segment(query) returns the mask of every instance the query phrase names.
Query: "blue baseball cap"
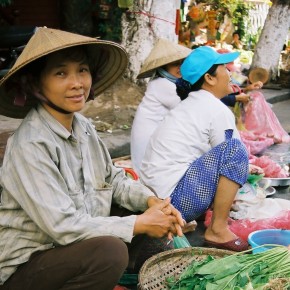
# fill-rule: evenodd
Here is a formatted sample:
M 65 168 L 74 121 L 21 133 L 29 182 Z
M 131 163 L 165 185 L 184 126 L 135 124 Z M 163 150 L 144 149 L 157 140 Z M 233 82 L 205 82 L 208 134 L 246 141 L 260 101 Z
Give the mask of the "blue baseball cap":
M 180 67 L 180 71 L 183 79 L 187 81 L 191 84 L 193 84 L 199 80 L 201 76 L 202 76 L 215 64 L 225 64 L 229 63 L 233 61 L 238 57 L 240 53 L 238 52 L 225 53 L 221 54 L 215 51 L 212 47 L 208 46 L 202 46 L 193 50 L 185 59 Z

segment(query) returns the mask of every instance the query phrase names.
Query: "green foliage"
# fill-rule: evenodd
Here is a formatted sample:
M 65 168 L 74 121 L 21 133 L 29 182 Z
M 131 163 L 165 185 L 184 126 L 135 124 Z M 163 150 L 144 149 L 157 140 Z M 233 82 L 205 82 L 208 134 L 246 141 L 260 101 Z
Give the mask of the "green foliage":
M 260 287 L 268 283 L 271 279 L 281 277 L 286 278 L 290 278 L 290 253 L 285 246 L 271 245 L 266 245 L 274 247 L 266 251 L 255 254 L 248 254 L 249 250 L 228 256 L 218 259 L 208 256 L 202 261 L 195 260 L 181 273 L 179 278 L 173 276 L 166 278 L 166 283 L 171 290 L 213 290 L 254 289 L 262 289 Z
M 121 40 L 122 35 L 121 24 L 121 17 L 123 12 L 124 11 L 117 6 L 117 1 L 115 0 L 103 0 L 102 2 L 108 5 L 110 5 L 111 9 L 110 10 L 108 19 L 102 19 L 98 21 L 97 26 L 97 34 L 101 36 L 102 39 L 120 42 Z M 96 11 L 100 11 L 99 3 L 98 5 L 97 3 L 93 9 Z
M 248 44 L 249 48 L 250 49 L 254 48 L 258 42 L 261 32 L 262 28 L 259 28 L 256 34 L 252 34 L 246 33 L 243 38 L 243 42 Z

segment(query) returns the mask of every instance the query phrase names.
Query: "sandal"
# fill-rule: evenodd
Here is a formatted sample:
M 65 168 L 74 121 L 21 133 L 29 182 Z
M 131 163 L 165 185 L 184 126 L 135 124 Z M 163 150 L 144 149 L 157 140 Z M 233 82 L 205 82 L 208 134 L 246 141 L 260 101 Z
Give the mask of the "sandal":
M 204 242 L 207 247 L 211 247 L 220 249 L 224 249 L 239 252 L 244 251 L 249 249 L 249 244 L 245 241 L 239 238 L 236 238 L 236 239 L 223 243 L 219 243 L 206 240 Z

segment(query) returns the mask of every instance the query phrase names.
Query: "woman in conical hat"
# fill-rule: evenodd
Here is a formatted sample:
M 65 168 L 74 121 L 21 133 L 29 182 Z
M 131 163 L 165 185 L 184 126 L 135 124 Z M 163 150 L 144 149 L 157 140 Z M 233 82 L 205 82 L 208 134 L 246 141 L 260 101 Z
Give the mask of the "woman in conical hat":
M 190 221 L 202 215 L 213 205 L 213 219 L 204 236 L 208 246 L 237 251 L 247 250 L 248 244 L 229 230 L 227 223 L 230 209 L 238 189 L 246 182 L 249 168 L 249 163 L 247 150 L 241 141 L 235 123 L 234 114 L 219 99 L 231 92 L 230 77 L 225 65 L 238 57 L 239 53 L 235 52 L 224 54 L 217 53 L 212 47 L 203 46 L 196 49 L 186 58 L 181 66 L 181 78 L 176 82 L 177 92 L 184 100 L 176 107 L 169 112 L 164 120 L 154 132 L 147 146 L 141 167 L 140 180 L 153 190 L 156 194 L 162 198 L 170 197 L 172 203 L 182 214 L 185 221 Z
M 131 158 L 134 170 L 139 173 L 141 164 L 147 144 L 152 134 L 167 113 L 178 104 L 181 100 L 176 91 L 175 81 L 181 77 L 180 70 L 180 66 L 182 62 L 190 53 L 191 49 L 165 39 L 159 38 L 141 68 L 141 70 L 137 78 L 151 78 L 148 84 L 143 98 L 137 109 L 133 122 L 131 133 Z
M 89 96 L 98 94 L 115 81 L 125 70 L 127 63 L 127 54 L 121 46 L 112 42 L 100 40 L 49 28 L 39 28 L 31 39 L 13 67 L 1 81 L 1 114 L 11 117 L 26 117 L 8 142 L 1 171 L 0 220 L 0 289 L 44 290 L 71 289 L 113 289 L 128 265 L 128 261 L 140 246 L 136 241 L 137 235 L 144 234 L 157 238 L 166 237 L 175 234 L 182 235 L 181 227 L 183 223 L 180 213 L 170 204 L 170 200 L 160 200 L 146 187 L 126 177 L 123 170 L 114 167 L 108 152 L 91 123 L 79 113 Z M 131 211 L 129 215 L 120 217 L 120 211 L 113 204 Z M 129 244 L 129 256 L 125 242 Z M 144 212 L 136 215 L 131 212 Z

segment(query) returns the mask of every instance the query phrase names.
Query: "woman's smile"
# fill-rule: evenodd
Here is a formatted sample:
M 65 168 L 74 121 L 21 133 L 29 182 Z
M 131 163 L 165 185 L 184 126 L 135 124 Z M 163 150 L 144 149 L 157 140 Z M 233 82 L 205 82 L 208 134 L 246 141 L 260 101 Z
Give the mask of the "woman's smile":
M 80 102 L 84 100 L 85 100 L 85 96 L 84 94 L 81 94 L 72 96 L 65 97 L 68 99 L 74 102 Z

